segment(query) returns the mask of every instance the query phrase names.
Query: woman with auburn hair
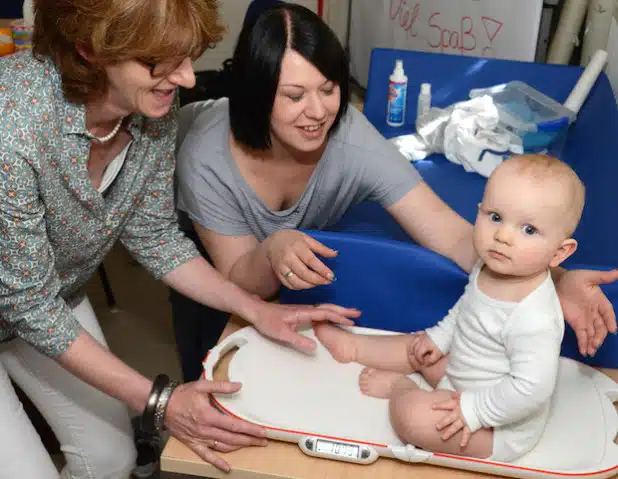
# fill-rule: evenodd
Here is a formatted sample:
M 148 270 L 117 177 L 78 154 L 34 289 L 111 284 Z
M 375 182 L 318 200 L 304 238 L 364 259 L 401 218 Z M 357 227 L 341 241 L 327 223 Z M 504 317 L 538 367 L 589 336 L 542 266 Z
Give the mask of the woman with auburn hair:
M 209 403 L 209 392 L 232 393 L 240 388 L 239 383 L 202 381 L 177 385 L 162 373 L 151 381 L 123 363 L 109 351 L 91 305 L 84 295 L 84 286 L 117 239 L 152 275 L 198 302 L 241 315 L 265 335 L 308 351 L 316 345 L 294 331 L 300 322 L 327 320 L 349 325 L 358 312 L 332 305 L 318 307 L 273 305 L 258 299 L 226 280 L 203 259 L 193 244 L 178 229 L 174 207 L 173 186 L 177 87 L 193 87 L 195 80 L 191 62 L 222 35 L 214 0 L 36 0 L 34 49 L 0 59 L 0 425 L 0 476 L 34 479 L 59 477 L 57 471 L 22 408 L 9 379 L 13 379 L 33 401 L 57 435 L 67 462 L 61 477 L 82 478 L 127 478 L 135 462 L 135 453 L 127 406 L 141 413 L 142 427 L 153 434 L 165 428 L 207 461 L 226 471 L 230 468 L 216 453 L 265 443 L 263 428 L 219 414 Z M 135 347 L 140 348 L 140 337 L 135 338 Z

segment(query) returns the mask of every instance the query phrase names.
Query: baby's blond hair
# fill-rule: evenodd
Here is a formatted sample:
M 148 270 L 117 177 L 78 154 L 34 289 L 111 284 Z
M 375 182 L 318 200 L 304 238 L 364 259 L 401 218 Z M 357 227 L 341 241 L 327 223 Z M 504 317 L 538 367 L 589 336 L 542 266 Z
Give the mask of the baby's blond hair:
M 527 176 L 541 182 L 553 181 L 564 189 L 566 201 L 564 206 L 565 232 L 567 237 L 571 237 L 578 225 L 582 215 L 585 199 L 585 186 L 572 168 L 567 164 L 552 156 L 539 154 L 525 154 L 514 156 L 504 161 L 496 170 L 503 168 L 513 169 L 518 174 Z

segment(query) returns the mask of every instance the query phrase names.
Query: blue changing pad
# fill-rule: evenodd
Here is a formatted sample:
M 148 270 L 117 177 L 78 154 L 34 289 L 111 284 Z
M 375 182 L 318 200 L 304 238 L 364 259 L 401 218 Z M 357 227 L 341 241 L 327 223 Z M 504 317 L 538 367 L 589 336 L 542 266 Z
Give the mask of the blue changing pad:
M 455 303 L 463 291 L 467 282 L 467 274 L 449 259 L 409 242 L 399 241 L 373 235 L 342 232 L 305 231 L 314 238 L 339 251 L 338 257 L 324 261 L 335 273 L 337 279 L 334 283 L 309 290 L 297 291 L 281 288 L 281 303 L 311 304 L 328 302 L 359 308 L 363 314 L 356 322 L 358 326 L 402 332 L 408 332 L 422 329 L 435 325 Z M 596 367 L 618 368 L 618 337 L 610 334 L 594 358 L 585 358 L 579 355 L 575 333 L 567 325 L 561 354 Z M 618 311 L 618 283 L 603 286 L 603 290 Z M 597 266 L 579 265 L 584 268 L 605 269 Z

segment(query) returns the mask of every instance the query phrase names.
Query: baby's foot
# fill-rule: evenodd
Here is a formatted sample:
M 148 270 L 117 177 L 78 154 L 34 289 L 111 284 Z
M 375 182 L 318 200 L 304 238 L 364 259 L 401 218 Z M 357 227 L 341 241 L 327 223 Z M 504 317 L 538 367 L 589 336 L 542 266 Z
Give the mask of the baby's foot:
M 397 381 L 405 376 L 400 373 L 375 369 L 366 367 L 361 372 L 359 379 L 360 388 L 363 393 L 368 396 L 380 398 L 389 398 L 392 392 L 393 388 Z
M 316 336 L 337 362 L 344 363 L 355 362 L 356 358 L 356 346 L 354 340 L 353 333 L 346 331 L 339 327 L 324 323 L 314 324 L 314 331 Z

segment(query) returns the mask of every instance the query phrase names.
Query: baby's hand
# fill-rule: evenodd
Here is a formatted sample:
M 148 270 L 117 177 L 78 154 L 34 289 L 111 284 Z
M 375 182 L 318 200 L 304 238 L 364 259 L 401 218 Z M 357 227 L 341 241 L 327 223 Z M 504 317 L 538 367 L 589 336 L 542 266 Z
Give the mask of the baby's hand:
M 443 431 L 442 440 L 448 440 L 462 429 L 462 438 L 460 444 L 460 448 L 465 448 L 469 442 L 472 433 L 470 429 L 467 425 L 463 416 L 460 405 L 460 399 L 461 393 L 454 392 L 450 399 L 438 402 L 433 404 L 432 409 L 437 410 L 449 411 L 436 425 L 437 430 Z
M 443 354 L 440 350 L 430 338 L 425 331 L 414 334 L 414 337 L 410 344 L 408 351 L 408 355 L 409 361 L 414 370 L 417 371 L 424 367 L 428 367 L 436 363 L 443 355 Z

